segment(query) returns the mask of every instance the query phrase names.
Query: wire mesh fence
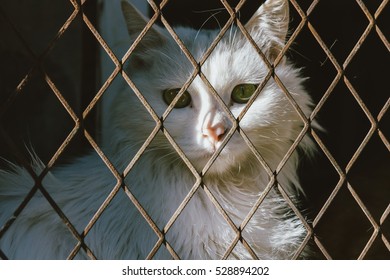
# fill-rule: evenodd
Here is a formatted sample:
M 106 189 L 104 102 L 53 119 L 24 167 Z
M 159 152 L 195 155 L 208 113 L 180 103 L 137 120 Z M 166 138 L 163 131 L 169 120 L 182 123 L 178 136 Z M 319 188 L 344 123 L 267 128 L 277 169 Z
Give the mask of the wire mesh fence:
M 289 4 L 293 18 L 290 37 L 272 65 L 245 28 L 245 13 L 240 11 L 246 9 L 253 14 L 252 5 L 259 7 L 260 1 L 216 1 L 224 11 L 225 20 L 218 21 L 220 31 L 200 60 L 196 60 L 176 32 L 171 14 L 186 14 L 172 1 L 148 1 L 150 19 L 139 35 L 122 57 L 118 56 L 100 32 L 96 21 L 98 10 L 96 0 L 70 0 L 61 2 L 67 6 L 68 12 L 49 42 L 37 52 L 26 34 L 19 29 L 15 16 L 10 10 L 11 5 L 0 4 L 0 22 L 21 46 L 30 67 L 17 77 L 17 86 L 5 88 L 1 96 L 0 113 L 0 129 L 3 146 L 29 173 L 34 180 L 34 185 L 6 223 L 0 226 L 0 240 L 12 225 L 26 206 L 38 192 L 42 194 L 77 241 L 68 258 L 73 260 L 82 249 L 92 260 L 98 258 L 85 241 L 91 230 L 118 193 L 123 190 L 156 235 L 157 240 L 146 259 L 153 259 L 163 245 L 174 259 L 180 259 L 180 255 L 165 237 L 197 191 L 201 188 L 236 235 L 223 255 L 223 259 L 229 258 L 237 244 L 242 244 L 254 259 L 259 258 L 243 235 L 243 231 L 270 191 L 276 187 L 307 230 L 306 236 L 292 258 L 298 259 L 305 248 L 311 241 L 321 258 L 388 258 L 390 250 L 389 229 L 390 196 L 386 171 L 389 167 L 388 154 L 390 147 L 388 139 L 388 110 L 390 103 L 386 82 L 382 78 L 387 70 L 374 65 L 372 69 L 378 79 L 367 81 L 380 84 L 379 88 L 370 87 L 377 95 L 367 95 L 366 91 L 356 79 L 365 79 L 349 74 L 364 47 L 372 40 L 382 49 L 374 60 L 387 64 L 389 56 L 388 28 L 384 23 L 388 6 L 388 0 L 370 2 L 361 0 L 346 1 L 341 7 L 332 2 L 328 11 L 323 1 L 306 1 L 290 0 Z M 240 129 L 240 122 L 255 99 L 254 97 L 238 117 L 234 116 L 202 71 L 203 66 L 232 25 L 236 25 L 266 64 L 268 71 L 263 83 L 256 89 L 255 98 L 271 78 L 277 83 L 303 123 L 303 128 L 277 167 L 273 170 L 256 149 L 244 131 Z M 117 182 L 83 230 L 77 229 L 45 187 L 43 181 L 50 171 L 58 165 L 69 149 L 82 140 L 97 153 Z M 164 227 L 160 228 L 124 181 L 159 132 L 163 133 L 193 175 L 195 183 Z M 124 66 L 136 48 L 157 23 L 164 27 L 175 41 L 194 69 L 176 98 L 162 115 L 158 115 L 126 71 Z M 232 124 L 221 145 L 202 169 L 199 173 L 164 125 L 175 104 L 196 78 L 200 78 L 207 87 Z M 154 129 L 123 171 L 118 170 L 101 148 L 93 124 L 98 117 L 97 109 L 109 88 L 118 76 L 122 77 L 146 109 L 155 123 Z M 271 178 L 262 195 L 258 197 L 251 210 L 238 227 L 203 180 L 204 176 L 215 162 L 232 135 L 238 132 Z M 55 102 L 65 113 L 69 127 L 58 139 L 53 152 L 48 153 L 44 169 L 37 173 L 10 131 L 9 124 L 15 125 L 13 111 L 19 99 L 26 100 L 25 91 L 37 75 Z M 294 98 L 274 71 L 285 55 L 296 56 L 299 40 L 305 36 L 310 37 L 312 44 L 322 56 L 316 60 L 319 76 L 327 74 L 328 80 L 315 89 L 315 106 L 310 116 L 306 116 Z M 278 181 L 278 175 L 306 135 L 310 135 L 314 140 L 322 156 L 324 171 L 315 173 L 308 181 L 317 185 L 326 184 L 324 190 L 319 187 L 307 191 L 308 197 L 317 199 L 314 212 L 309 217 L 298 207 Z M 70 90 L 61 86 L 67 83 L 56 80 L 55 69 L 51 70 L 47 63 L 48 58 L 72 30 L 77 29 L 84 47 L 79 55 L 81 79 L 75 88 L 77 102 L 65 94 Z M 340 46 L 345 55 L 334 54 L 338 38 L 328 38 L 316 19 L 324 14 L 331 23 L 333 16 L 325 13 L 337 8 L 344 17 L 351 22 L 342 7 L 352 8 L 360 18 L 358 34 L 350 47 Z M 323 120 L 328 130 L 326 118 L 334 118 L 342 131 L 355 136 L 347 127 L 354 121 L 355 111 L 359 112 L 359 120 L 364 119 L 366 126 L 356 139 L 350 142 L 342 139 L 344 134 L 336 134 L 337 141 L 346 141 L 346 145 L 351 146 L 352 152 L 337 151 L 327 135 L 312 128 L 312 123 L 318 119 Z M 362 240 L 353 239 L 352 248 L 345 248 L 353 253 L 341 254 L 336 247 L 344 247 L 339 243 L 351 237 L 349 222 L 352 216 L 364 221 Z M 99 84 L 95 68 L 98 64 L 97 49 L 101 49 L 113 65 L 113 70 Z M 342 112 L 352 115 L 343 122 L 342 116 L 329 116 L 334 108 L 332 99 L 339 95 L 341 86 L 348 100 L 342 104 Z M 372 144 L 380 146 L 375 168 L 370 169 L 372 157 L 364 155 L 372 150 Z M 356 175 L 361 165 L 371 177 L 365 179 Z M 27 5 L 22 0 L 17 6 L 17 10 L 23 10 Z M 350 211 L 345 219 L 336 220 L 332 215 L 339 217 Z M 7 254 L 0 249 L 0 257 L 7 260 Z M 332 22 L 340 29 L 347 27 Z M 2 73 L 8 73 L 9 69 L 2 69 Z M 14 58 L 9 64 L 15 64 Z M 374 107 L 372 99 L 376 99 Z M 359 184 L 364 186 L 363 192 Z M 315 192 L 323 192 L 316 196 Z M 343 201 L 347 196 L 348 202 Z

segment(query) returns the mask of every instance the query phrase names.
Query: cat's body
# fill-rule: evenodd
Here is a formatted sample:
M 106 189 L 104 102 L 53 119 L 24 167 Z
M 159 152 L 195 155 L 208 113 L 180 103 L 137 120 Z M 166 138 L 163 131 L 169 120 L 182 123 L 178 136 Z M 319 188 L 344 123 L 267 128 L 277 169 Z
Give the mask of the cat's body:
M 180 215 L 166 233 L 166 240 L 181 259 L 215 259 L 223 257 L 237 235 L 212 201 L 214 197 L 238 229 L 271 180 L 261 164 L 236 130 L 198 185 L 190 170 L 171 145 L 164 134 L 160 131 L 123 181 L 161 231 L 164 228 L 193 187 L 198 188 Z M 163 129 L 169 133 L 200 174 L 203 168 L 216 150 L 222 145 L 234 123 L 212 94 L 204 80 L 197 75 L 184 94 L 191 100 L 179 99 L 183 108 L 174 108 L 163 123 Z M 92 153 L 66 166 L 53 168 L 41 183 L 78 231 L 82 232 L 94 214 L 118 182 L 96 153 Z M 151 29 L 130 58 L 129 75 L 159 117 L 168 106 L 164 101 L 166 90 L 182 88 L 195 69 L 167 32 L 159 29 Z M 51 259 L 66 258 L 78 243 L 43 196 L 38 192 L 0 239 L 0 248 L 9 258 L 26 259 Z M 301 131 L 303 122 L 281 89 L 271 78 L 239 123 L 239 129 L 245 133 L 273 171 L 275 170 Z M 98 259 L 134 259 L 147 257 L 158 240 L 157 236 L 122 189 L 121 189 L 88 233 L 84 241 Z M 239 89 L 244 93 L 262 83 L 269 70 L 248 40 L 238 31 L 234 30 L 225 35 L 200 69 L 236 119 L 246 104 L 231 98 L 237 85 L 250 85 Z M 242 236 L 260 259 L 287 259 L 293 257 L 308 232 L 275 186 L 268 194 L 242 232 Z M 115 97 L 108 117 L 110 142 L 102 148 L 117 170 L 122 173 L 157 124 L 135 96 L 126 85 Z M 283 0 L 268 0 L 245 26 L 258 45 L 272 62 L 283 45 L 288 23 L 288 2 Z M 14 211 L 34 185 L 34 181 L 25 169 L 14 166 L 14 172 L 0 171 L 0 227 L 12 216 Z M 307 116 L 310 111 L 310 99 L 302 87 L 299 72 L 284 59 L 276 68 L 275 72 Z M 175 31 L 198 62 L 217 34 L 213 31 L 201 32 L 187 28 L 179 28 Z M 295 151 L 277 176 L 277 181 L 295 203 L 300 188 L 296 171 L 300 155 Z M 124 4 L 123 7 L 130 35 L 134 38 L 146 24 L 131 6 Z M 252 258 L 240 240 L 228 258 Z M 300 143 L 300 151 L 312 153 L 311 142 L 305 138 Z M 163 244 L 154 258 L 171 258 L 170 254 Z M 42 169 L 37 159 L 33 165 L 38 175 Z M 86 258 L 82 248 L 76 258 Z M 306 249 L 301 256 L 308 257 Z

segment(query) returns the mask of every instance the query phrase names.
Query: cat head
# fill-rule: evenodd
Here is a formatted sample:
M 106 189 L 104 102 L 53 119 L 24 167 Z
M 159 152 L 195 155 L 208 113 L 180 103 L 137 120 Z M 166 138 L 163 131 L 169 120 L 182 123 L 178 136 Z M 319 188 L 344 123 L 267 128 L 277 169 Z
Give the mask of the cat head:
M 143 31 L 148 21 L 135 8 L 125 1 L 121 3 L 130 37 L 134 43 L 142 32 L 142 38 L 131 54 L 125 71 L 160 118 L 179 92 L 183 93 L 163 123 L 164 130 L 166 129 L 197 169 L 201 170 L 221 145 L 225 145 L 209 171 L 210 174 L 222 173 L 235 168 L 244 168 L 253 163 L 253 153 L 240 135 L 240 131 L 245 134 L 271 167 L 275 168 L 298 135 L 302 129 L 303 123 L 295 109 L 273 77 L 265 81 L 270 72 L 274 72 L 296 101 L 306 115 L 310 112 L 310 99 L 302 87 L 299 71 L 290 64 L 285 57 L 278 57 L 285 44 L 289 21 L 288 0 L 267 0 L 244 26 L 257 48 L 252 44 L 238 27 L 231 27 L 197 71 L 197 66 L 192 63 L 167 30 L 154 25 L 145 33 Z M 133 143 L 144 141 L 156 125 L 154 121 L 134 93 L 126 92 L 112 104 L 115 117 L 115 126 L 123 137 L 116 140 L 129 146 Z M 219 32 L 179 27 L 174 29 L 178 36 L 197 63 L 202 60 L 205 53 Z M 178 157 L 173 148 L 161 132 L 152 143 L 151 148 L 158 156 L 166 158 L 164 154 Z M 260 49 L 267 59 L 270 66 L 278 58 L 279 64 L 272 71 L 256 48 Z M 254 101 L 249 107 L 246 103 Z M 198 74 L 191 78 L 194 73 Z M 245 114 L 239 115 L 246 110 Z

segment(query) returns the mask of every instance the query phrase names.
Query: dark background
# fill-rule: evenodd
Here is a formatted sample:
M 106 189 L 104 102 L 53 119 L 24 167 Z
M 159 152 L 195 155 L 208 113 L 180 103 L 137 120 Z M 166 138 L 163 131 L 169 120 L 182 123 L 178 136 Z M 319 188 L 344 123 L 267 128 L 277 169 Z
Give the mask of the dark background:
M 51 1 L 41 1 L 42 5 L 49 9 L 51 16 L 43 15 L 29 8 L 27 2 L 5 0 L 0 5 L 0 105 L 0 156 L 14 162 L 20 162 L 16 152 L 26 155 L 24 143 L 30 143 L 45 163 L 49 160 L 74 126 L 73 122 L 59 103 L 45 81 L 42 72 L 37 70 L 9 108 L 3 106 L 27 72 L 34 66 L 32 54 L 39 56 L 73 10 L 72 6 L 65 0 L 49 6 Z M 99 46 L 79 17 L 44 59 L 43 68 L 54 82 L 76 113 L 80 115 L 102 84 L 93 69 L 97 69 L 98 53 Z M 371 125 L 366 115 L 341 78 L 316 118 L 325 130 L 317 133 L 339 165 L 344 170 L 359 146 L 370 130 Z M 345 184 L 338 192 L 325 213 L 313 230 L 332 258 L 339 259 L 357 259 L 373 233 L 373 227 Z M 375 119 L 389 98 L 389 52 L 373 28 L 352 61 L 344 70 L 344 75 L 351 83 Z M 355 0 L 326 0 L 318 3 L 308 19 L 341 66 L 344 62 L 368 25 L 369 21 Z M 390 164 L 389 151 L 376 132 L 346 176 L 347 180 L 378 224 L 390 200 Z M 299 67 L 303 67 L 303 75 L 309 78 L 305 85 L 316 105 L 337 76 L 337 71 L 306 25 L 288 52 L 288 56 Z M 340 176 L 320 148 L 315 160 L 302 160 L 300 170 L 303 187 L 307 195 L 305 205 L 308 220 L 313 221 L 340 180 Z M 221 4 L 218 0 L 193 0 L 189 1 L 171 0 L 162 11 L 169 23 L 208 29 L 223 26 L 229 16 Z M 91 148 L 80 134 L 71 143 L 59 160 L 59 164 Z M 365 258 L 372 259 L 390 259 L 390 254 L 379 234 Z M 239 13 L 241 22 L 245 23 L 263 1 L 248 0 Z M 375 22 L 389 40 L 389 34 L 389 9 L 388 5 Z M 98 135 L 99 128 L 97 110 L 93 110 L 83 125 L 94 135 Z M 89 0 L 84 7 L 86 13 L 96 25 L 97 2 Z M 301 21 L 301 17 L 291 4 L 290 30 L 292 34 Z M 388 112 L 378 125 L 384 135 L 390 140 Z M 365 0 L 364 4 L 373 15 L 383 1 L 375 0 Z M 390 241 L 390 223 L 388 217 L 381 227 L 381 231 Z M 22 43 L 6 19 L 11 19 L 26 42 Z M 298 3 L 305 12 L 313 1 L 307 0 L 298 1 Z M 230 5 L 235 6 L 238 1 L 230 0 Z

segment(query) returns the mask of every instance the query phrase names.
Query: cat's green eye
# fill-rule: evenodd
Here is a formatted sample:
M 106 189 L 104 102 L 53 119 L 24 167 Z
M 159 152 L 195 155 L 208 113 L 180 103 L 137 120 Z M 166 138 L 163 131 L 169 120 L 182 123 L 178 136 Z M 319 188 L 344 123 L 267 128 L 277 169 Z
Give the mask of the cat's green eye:
M 240 84 L 236 86 L 235 87 L 232 92 L 231 97 L 234 102 L 242 104 L 245 103 L 247 103 L 256 90 L 257 89 L 257 85 L 253 84 Z
M 188 91 L 185 91 L 179 99 L 177 103 L 175 104 L 174 108 L 183 108 L 189 106 L 191 103 L 191 96 Z M 181 90 L 179 89 L 168 89 L 163 91 L 163 96 L 164 102 L 168 105 L 170 105 L 179 92 Z

